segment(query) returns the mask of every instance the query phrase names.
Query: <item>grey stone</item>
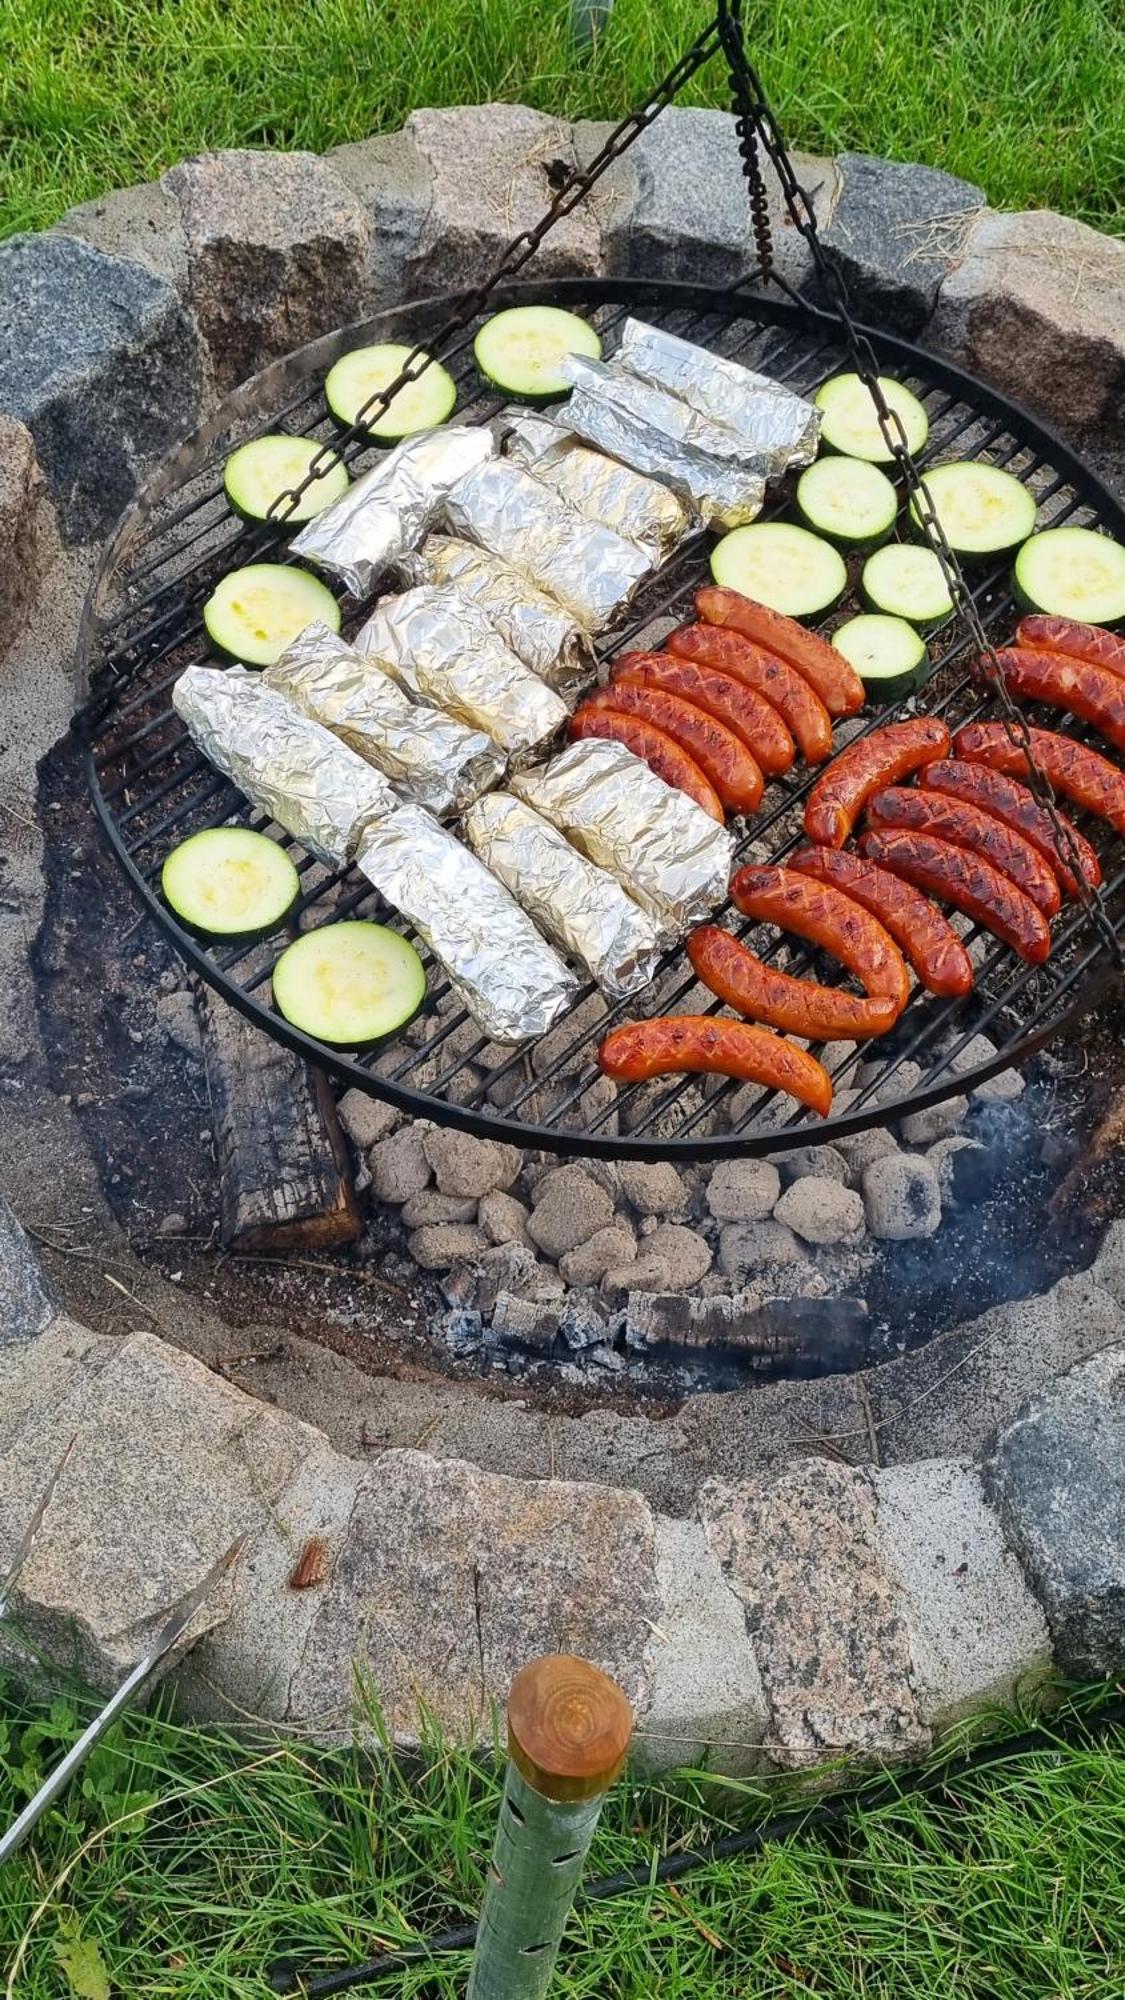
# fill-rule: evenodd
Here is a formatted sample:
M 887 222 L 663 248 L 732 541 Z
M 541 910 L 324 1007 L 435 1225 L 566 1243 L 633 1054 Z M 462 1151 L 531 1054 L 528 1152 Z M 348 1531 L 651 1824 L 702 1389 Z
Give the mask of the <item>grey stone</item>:
M 432 174 L 412 135 L 406 130 L 332 148 L 325 156 L 328 164 L 349 185 L 363 209 L 369 227 L 365 292 L 377 309 L 393 306 L 406 297 L 408 261 L 416 254 L 432 198 Z
M 822 1245 L 853 1241 L 862 1233 L 864 1224 L 864 1202 L 858 1193 L 833 1179 L 810 1175 L 794 1181 L 782 1196 L 775 1211 L 776 1219 L 789 1227 L 806 1242 Z
M 938 169 L 846 152 L 837 156 L 838 192 L 823 242 L 845 279 L 854 309 L 863 317 L 907 334 L 917 332 L 930 317 L 941 282 L 959 261 L 973 219 L 985 205 L 983 191 Z
M 875 1160 L 864 1172 L 862 1180 L 863 1203 L 869 1231 L 880 1240 L 903 1241 L 926 1237 L 933 1234 L 940 1224 L 941 1210 L 940 1188 L 934 1167 L 925 1157 L 899 1154 Z
M 711 1479 L 700 1492 L 700 1509 L 709 1541 L 743 1607 L 771 1713 L 771 1737 L 781 1762 L 797 1766 L 841 1752 L 889 1759 L 919 1753 L 930 1741 L 913 1693 L 908 1634 L 875 1541 L 875 1495 L 868 1474 L 830 1460 L 810 1456 L 732 1487 Z
M 408 263 L 408 284 L 413 295 L 472 286 L 488 275 L 511 239 L 540 221 L 562 176 L 576 164 L 570 126 L 519 104 L 488 103 L 477 106 L 414 111 L 404 127 L 431 174 L 431 199 L 418 244 Z M 601 265 L 600 234 L 595 219 L 581 205 L 551 231 L 524 275 L 595 274 Z
M 184 296 L 187 290 L 188 270 L 187 244 L 178 205 L 160 182 L 146 182 L 117 189 L 67 210 L 55 226 L 58 232 L 81 239 L 108 256 L 140 264 Z
M 771 1218 L 760 1222 L 728 1224 L 721 1230 L 718 1259 L 720 1269 L 739 1284 L 753 1279 L 760 1271 L 802 1263 L 805 1255 L 798 1238 L 783 1222 Z
M 1125 1660 L 1125 1347 L 1116 1347 L 1088 1360 L 1032 1398 L 998 1437 L 984 1468 L 985 1488 L 1049 1621 L 1057 1663 L 1065 1675 L 1084 1680 L 1120 1674 Z
M 401 1212 L 401 1221 L 406 1229 L 413 1230 L 433 1225 L 471 1223 L 477 1220 L 477 1201 L 443 1194 L 432 1188 L 428 1188 L 406 1201 Z
M 1047 1625 L 985 1499 L 978 1468 L 963 1459 L 933 1459 L 873 1472 L 877 1503 L 875 1537 L 883 1567 L 894 1581 L 909 1637 L 913 1681 L 923 1722 L 941 1732 L 975 1709 L 994 1704 L 1014 1705 L 1052 1666 Z
M 444 1223 L 430 1225 L 414 1230 L 407 1239 L 410 1254 L 422 1269 L 443 1270 L 459 1263 L 473 1261 L 489 1247 L 487 1236 L 473 1224 Z
M 365 1153 L 373 1146 L 396 1131 L 403 1121 L 403 1114 L 395 1107 L 352 1087 L 340 1098 L 337 1109 L 341 1124 L 353 1144 L 360 1153 Z
M 1125 1221 L 1114 1221 L 1107 1230 L 1089 1275 L 1090 1279 L 1109 1293 L 1119 1306 L 1125 1307 Z
M 0 409 L 19 419 L 31 432 L 64 540 L 75 543 L 102 533 L 132 498 L 143 469 L 195 426 L 201 409 L 202 365 L 196 328 L 171 286 L 139 265 L 105 255 L 79 239 L 48 232 L 39 236 L 15 236 L 0 245 Z
M 969 1102 L 968 1097 L 956 1095 L 928 1108 L 908 1114 L 900 1121 L 899 1130 L 903 1141 L 910 1146 L 927 1147 L 954 1134 L 963 1123 L 968 1114 Z
M 929 342 L 954 354 L 961 363 L 1068 431 L 1100 427 L 1112 434 L 1125 432 L 1125 316 L 1125 243 L 1048 209 L 1012 214 L 983 213 L 972 226 L 959 267 L 943 283 L 928 333 Z
M 720 1774 L 743 1776 L 759 1768 L 763 1760 L 759 1747 L 767 1729 L 768 1714 L 759 1672 L 741 1610 L 698 1521 L 656 1517 L 656 1576 L 661 1599 L 653 1652 L 652 1699 L 634 1743 L 634 1760 L 647 1772 L 704 1763 Z
M 391 1727 L 402 1737 L 418 1734 L 423 1706 L 456 1735 L 491 1736 L 492 1704 L 503 1704 L 516 1671 L 537 1655 L 560 1651 L 582 1655 L 613 1676 L 640 1710 L 647 1705 L 652 1627 L 659 1615 L 652 1517 L 640 1495 L 599 1486 L 499 1477 L 457 1460 L 440 1461 L 413 1451 L 387 1451 L 367 1470 L 331 1582 L 324 1593 L 291 1692 L 291 1718 L 317 1725 L 351 1712 L 354 1664 L 358 1659 Z
M 966 1162 L 987 1159 L 987 1150 L 980 1142 L 962 1134 L 954 1134 L 939 1140 L 927 1149 L 926 1158 L 937 1173 L 940 1196 L 943 1208 L 954 1208 L 963 1204 L 961 1191 L 966 1173 Z
M 713 1170 L 707 1188 L 706 1201 L 709 1214 L 719 1222 L 751 1222 L 763 1220 L 771 1215 L 780 1191 L 781 1183 L 777 1166 L 768 1161 L 731 1159 L 719 1162 Z
M 849 1163 L 833 1144 L 799 1146 L 771 1155 L 770 1162 L 778 1171 L 786 1184 L 808 1176 L 820 1179 L 829 1179 L 846 1186 L 851 1178 Z
M 645 1238 L 641 1254 L 645 1260 L 657 1262 L 668 1274 L 667 1290 L 687 1292 L 710 1270 L 712 1258 L 710 1246 L 698 1232 L 678 1224 L 662 1223 Z
M 632 1232 L 620 1218 L 616 1218 L 610 1225 L 599 1230 L 584 1243 L 565 1253 L 559 1260 L 559 1272 L 568 1284 L 584 1286 L 597 1284 L 609 1269 L 621 1267 L 635 1260 L 637 1253 L 637 1242 Z
M 624 1161 L 617 1170 L 621 1193 L 641 1216 L 669 1216 L 686 1214 L 690 1199 L 688 1188 L 681 1174 L 669 1163 L 658 1162 Z
M 526 1230 L 526 1224 L 529 1212 L 527 1206 L 511 1194 L 497 1190 L 483 1196 L 478 1205 L 477 1220 L 492 1244 L 497 1246 L 509 1243 L 530 1243 Z
M 444 1194 L 477 1199 L 491 1192 L 508 1190 L 518 1177 L 523 1157 L 518 1149 L 490 1139 L 482 1139 L 454 1129 L 434 1126 L 427 1130 L 424 1140 L 424 1150 L 440 1191 Z
M 381 1202 L 403 1204 L 426 1189 L 430 1182 L 430 1166 L 424 1148 L 424 1132 L 416 1125 L 405 1125 L 375 1144 L 367 1155 L 374 1196 Z
M 31 433 L 21 421 L 0 412 L 0 659 L 19 631 L 43 569 L 51 524 L 51 512 Z
M 3 1310 L 0 1306 L 0 1459 L 7 1451 L 32 1408 L 50 1409 L 60 1398 L 81 1362 L 95 1353 L 107 1359 L 117 1346 L 117 1338 L 101 1338 L 63 1314 L 40 1322 L 40 1331 L 26 1339 L 5 1338 Z M 38 1493 L 33 1485 L 25 1499 L 25 1519 Z M 0 1215 L 0 1235 L 4 1226 Z
M 203 1055 L 202 1032 L 193 994 L 184 988 L 160 996 L 155 1005 L 156 1018 L 166 1040 L 196 1061 L 201 1061 Z
M 32 1643 L 100 1688 L 114 1687 L 171 1611 L 239 1534 L 260 1532 L 292 1477 L 321 1440 L 320 1434 L 244 1394 L 192 1357 L 145 1333 L 135 1333 L 105 1349 L 100 1343 L 82 1358 L 57 1400 L 34 1403 L 5 1453 L 0 1473 L 0 1574 L 11 1555 L 33 1500 L 72 1437 L 76 1439 L 13 1600 L 13 1618 Z M 228 1576 L 209 1597 L 188 1630 L 195 1637 L 222 1620 L 237 1582 Z
M 556 1169 L 539 1183 L 534 1191 L 534 1206 L 527 1224 L 528 1232 L 535 1244 L 549 1257 L 556 1259 L 585 1242 L 610 1223 L 613 1217 L 613 1202 L 606 1190 L 590 1178 L 575 1164 Z
M 358 317 L 364 301 L 369 235 L 367 218 L 353 191 L 330 166 L 313 154 L 231 150 L 198 155 L 173 168 L 161 183 L 179 206 L 187 243 L 190 298 L 220 390 L 232 387 L 271 361 L 319 335 Z
M 54 1309 L 49 1291 L 37 1258 L 24 1232 L 4 1196 L 0 1192 L 0 1348 L 20 1346 L 31 1340 L 44 1328 Z

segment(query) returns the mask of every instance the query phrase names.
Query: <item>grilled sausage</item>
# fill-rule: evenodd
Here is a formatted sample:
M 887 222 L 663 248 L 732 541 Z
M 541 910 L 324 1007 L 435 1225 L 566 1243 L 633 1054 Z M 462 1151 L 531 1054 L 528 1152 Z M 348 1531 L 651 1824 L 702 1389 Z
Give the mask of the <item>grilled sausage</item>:
M 647 764 L 653 772 L 671 787 L 682 791 L 720 824 L 725 824 L 725 813 L 718 795 L 700 769 L 678 743 L 650 724 L 635 717 L 582 705 L 571 719 L 570 734 L 573 739 L 600 738 L 618 742 Z
M 975 765 L 959 759 L 950 759 L 922 768 L 917 782 L 929 792 L 937 791 L 977 806 L 1025 837 L 1051 867 L 1066 894 L 1077 894 L 1077 880 L 1059 853 L 1054 831 L 1048 814 L 1025 785 L 983 765 Z M 1078 857 L 1080 872 L 1091 886 L 1099 885 L 1103 874 L 1095 851 L 1074 826 L 1059 813 L 1060 820 L 1069 833 Z
M 930 992 L 941 997 L 961 997 L 973 986 L 973 964 L 962 942 L 938 908 L 910 884 L 850 852 L 810 845 L 789 856 L 789 868 L 837 887 L 879 919 L 909 960 L 921 984 Z
M 925 892 L 946 901 L 1000 938 L 1028 963 L 1041 964 L 1049 955 L 1050 941 L 1046 920 L 1030 899 L 987 861 L 966 849 L 927 834 L 906 830 L 865 832 L 859 843 L 860 854 L 903 878 Z
M 770 922 L 830 952 L 856 976 L 870 997 L 892 997 L 899 1013 L 909 997 L 909 978 L 901 952 L 883 925 L 866 910 L 837 888 L 775 865 L 745 867 L 737 871 L 730 884 L 731 899 L 740 911 L 758 921 Z
M 856 713 L 864 706 L 865 694 L 861 678 L 836 649 L 794 620 L 728 589 L 710 584 L 697 591 L 694 602 L 698 617 L 708 624 L 732 629 L 757 645 L 762 646 L 797 670 L 813 687 L 831 716 L 844 716 Z
M 795 743 L 779 712 L 765 699 L 729 675 L 703 665 L 658 654 L 630 653 L 616 661 L 611 671 L 610 686 L 613 690 L 623 683 L 663 691 L 706 711 L 730 729 L 746 746 L 764 773 L 774 775 L 790 769 L 795 757 Z
M 695 660 L 730 675 L 772 704 L 785 721 L 807 763 L 823 763 L 832 753 L 832 718 L 814 687 L 789 663 L 752 642 L 737 631 L 700 622 L 675 629 L 665 641 L 666 649 L 678 658 Z
M 825 1117 L 831 1106 L 833 1091 L 831 1079 L 823 1065 L 801 1048 L 764 1029 L 745 1023 L 707 1016 L 680 1015 L 624 1024 L 610 1032 L 600 1046 L 598 1059 L 602 1072 L 616 1082 L 644 1081 L 667 1073 L 708 1073 L 740 1078 L 790 1095 Z
M 580 713 L 599 712 L 622 713 L 650 723 L 682 747 L 702 771 L 726 808 L 736 812 L 752 812 L 760 802 L 764 789 L 762 772 L 743 742 L 714 717 L 683 700 L 663 692 L 626 684 L 594 690 L 581 705 Z
M 703 926 L 687 942 L 687 956 L 699 979 L 727 1004 L 749 1018 L 770 1027 L 813 1041 L 869 1038 L 886 1032 L 897 1019 L 898 1007 L 892 997 L 862 998 L 845 991 L 797 978 L 768 965 L 731 934 L 718 926 Z
M 1125 678 L 1125 639 L 1100 627 L 1060 617 L 1041 614 L 1031 614 L 1021 619 L 1016 628 L 1016 645 L 1022 648 L 1055 650 L 1074 659 L 1096 665 Z
M 805 806 L 804 827 L 807 837 L 829 847 L 842 847 L 850 835 L 866 801 L 875 792 L 903 778 L 923 764 L 949 754 L 950 734 L 944 723 L 935 718 L 920 718 L 886 726 L 847 746 L 815 783 Z
M 1064 653 L 1017 648 L 1002 649 L 997 656 L 1008 691 L 1026 700 L 1045 703 L 1092 725 L 1117 751 L 1125 751 L 1125 680 L 1105 668 L 1069 658 Z
M 1024 837 L 972 804 L 934 792 L 892 788 L 873 795 L 867 806 L 868 825 L 881 830 L 903 828 L 928 833 L 962 847 L 967 847 L 984 858 L 1025 893 L 1048 920 L 1057 914 L 1062 904 L 1057 877 L 1039 853 Z
M 1125 836 L 1125 776 L 1103 756 L 1079 742 L 1051 731 L 1032 728 L 1029 733 L 1032 756 L 1054 790 L 1081 808 L 1106 820 L 1120 834 Z M 1005 724 L 981 722 L 964 725 L 952 739 L 956 757 L 1020 778 L 1027 777 L 1028 765 L 1024 751 L 1012 742 Z

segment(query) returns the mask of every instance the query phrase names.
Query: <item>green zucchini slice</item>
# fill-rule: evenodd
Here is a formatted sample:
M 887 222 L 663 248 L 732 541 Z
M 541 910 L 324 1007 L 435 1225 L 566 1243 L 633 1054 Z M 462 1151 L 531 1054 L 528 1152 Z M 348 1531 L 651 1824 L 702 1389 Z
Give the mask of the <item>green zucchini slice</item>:
M 925 483 L 933 506 L 950 547 L 959 555 L 978 559 L 1005 554 L 1015 549 L 1033 532 L 1036 514 L 1035 496 L 1013 475 L 986 462 L 964 461 L 940 465 L 925 472 Z M 921 526 L 916 500 L 911 502 L 910 513 L 915 526 Z
M 756 522 L 730 531 L 713 547 L 710 563 L 715 582 L 794 618 L 814 618 L 831 609 L 846 589 L 847 573 L 842 557 L 834 547 L 805 528 L 781 522 Z
M 1062 526 L 1033 535 L 1017 553 L 1014 570 L 1014 592 L 1022 607 L 1105 627 L 1125 622 L 1125 547 L 1108 536 L 1087 528 Z
M 270 666 L 308 624 L 321 620 L 337 633 L 341 624 L 341 610 L 330 589 L 305 571 L 288 565 L 263 563 L 236 569 L 223 578 L 204 605 L 203 618 L 208 635 L 219 650 L 233 659 L 255 666 Z
M 351 427 L 365 404 L 397 378 L 413 350 L 405 344 L 383 343 L 353 350 L 338 360 L 325 379 L 325 395 L 331 413 L 342 426 Z M 422 373 L 398 391 L 385 411 L 363 427 L 367 436 L 382 441 L 391 442 L 444 423 L 453 411 L 457 396 L 456 384 L 447 370 L 433 359 Z
M 475 336 L 474 354 L 481 373 L 501 390 L 529 401 L 564 394 L 570 386 L 559 370 L 563 356 L 573 353 L 597 360 L 602 356 L 602 341 L 593 326 L 573 313 L 552 306 L 525 306 L 506 309 L 487 321 Z
M 243 827 L 219 826 L 192 835 L 170 851 L 162 867 L 161 885 L 164 898 L 171 909 L 195 934 L 233 941 L 248 941 L 271 933 L 284 923 L 300 893 L 299 877 L 291 858 L 281 847 L 261 833 Z
M 898 497 L 892 481 L 874 463 L 845 456 L 832 455 L 815 460 L 800 476 L 795 492 L 796 508 L 809 528 L 844 548 L 874 547 L 892 532 L 898 511 Z
M 823 448 L 878 464 L 893 462 L 893 454 L 885 440 L 872 394 L 857 373 L 845 373 L 829 379 L 817 392 L 814 401 L 822 412 L 821 441 Z M 879 375 L 877 379 L 886 403 L 900 416 L 909 450 L 913 457 L 924 447 L 929 433 L 929 420 L 923 404 L 908 390 L 892 378 Z
M 832 636 L 832 644 L 846 658 L 863 680 L 869 699 L 878 704 L 900 701 L 913 693 L 923 678 L 927 662 L 926 646 L 918 633 L 903 619 L 885 614 L 869 613 L 857 615 L 845 623 Z
M 279 1011 L 291 1024 L 331 1047 L 369 1049 L 401 1031 L 419 1012 L 426 994 L 426 973 L 416 948 L 400 934 L 369 920 L 349 920 L 326 924 L 301 936 L 282 953 L 272 973 L 273 999 Z
M 939 559 L 932 548 L 906 543 L 888 543 L 869 556 L 862 571 L 861 588 L 866 602 L 874 612 L 888 614 L 908 621 L 923 630 L 951 615 L 953 604 Z
M 281 434 L 272 434 L 251 440 L 231 453 L 224 467 L 224 488 L 232 506 L 243 518 L 257 522 L 276 518 L 279 526 L 309 520 L 346 491 L 350 480 L 342 462 L 327 463 L 301 497 L 277 518 L 270 510 L 283 494 L 298 487 L 323 445 L 315 440 Z

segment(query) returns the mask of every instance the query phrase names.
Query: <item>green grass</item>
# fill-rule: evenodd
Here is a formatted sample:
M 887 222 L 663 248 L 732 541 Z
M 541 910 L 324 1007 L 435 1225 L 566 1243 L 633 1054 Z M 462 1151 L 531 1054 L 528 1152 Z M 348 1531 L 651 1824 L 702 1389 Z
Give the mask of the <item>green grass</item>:
M 435 1741 L 411 1776 L 394 1760 L 318 1754 L 299 1744 L 238 1742 L 158 1718 L 130 1718 L 88 1769 L 86 1778 L 9 1866 L 0 1903 L 0 1973 L 8 1999 L 261 2000 L 264 1969 L 282 1952 L 304 1965 L 338 1965 L 452 1926 L 476 1914 L 497 1801 L 498 1773 Z M 1091 1748 L 1066 1746 L 1010 1758 L 978 1775 L 950 1772 L 940 1793 L 864 1810 L 845 1832 L 799 1834 L 749 1860 L 709 1866 L 670 1889 L 657 1885 L 585 1909 L 573 1919 L 553 1993 L 560 2000 L 945 2000 L 1118 2000 L 1125 1952 L 1125 1733 Z M 692 1775 L 659 1788 L 617 1787 L 596 1840 L 592 1873 L 653 1862 L 662 1851 L 707 1840 L 761 1814 L 762 1800 Z M 0 1826 L 73 1734 L 74 1712 L 51 1712 L 0 1689 Z M 468 1960 L 458 1954 L 393 1972 L 367 1991 L 406 2000 L 461 2000 Z
M 154 177 L 187 152 L 225 146 L 326 147 L 399 126 L 414 106 L 495 99 L 523 100 L 568 116 L 619 116 L 641 99 L 707 19 L 706 0 L 620 0 L 594 56 L 577 57 L 569 38 L 569 0 L 319 0 L 304 6 L 285 0 L 44 0 L 5 0 L 0 7 L 0 232 L 48 225 L 69 205 L 129 181 Z M 855 147 L 943 166 L 981 184 L 997 206 L 1057 206 L 1105 227 L 1121 229 L 1125 200 L 1125 11 L 1118 0 L 812 0 L 788 7 L 746 0 L 751 45 L 791 142 L 818 151 Z M 723 74 L 715 63 L 692 85 L 687 101 L 723 103 Z

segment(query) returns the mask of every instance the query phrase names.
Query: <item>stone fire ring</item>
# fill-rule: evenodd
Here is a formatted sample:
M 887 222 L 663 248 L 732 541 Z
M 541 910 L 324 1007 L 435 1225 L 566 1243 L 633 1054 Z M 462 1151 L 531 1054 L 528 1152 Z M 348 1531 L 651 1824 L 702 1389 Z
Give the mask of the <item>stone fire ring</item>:
M 80 691 L 67 679 L 81 595 L 109 527 L 147 472 L 231 386 L 292 347 L 377 308 L 475 281 L 543 206 L 556 163 L 591 157 L 604 128 L 566 125 L 516 105 L 415 113 L 402 132 L 327 154 L 215 153 L 70 212 L 54 230 L 0 244 L 0 796 L 16 830 L 0 885 L 0 1180 L 42 1241 L 43 1189 L 63 1189 L 125 1289 L 145 1281 L 149 1330 L 96 1331 L 79 1320 L 79 1259 L 49 1253 L 56 1291 L 7 1203 L 0 1203 L 0 1574 L 67 1440 L 77 1438 L 18 1592 L 16 1621 L 41 1649 L 106 1688 L 236 1533 L 249 1537 L 239 1566 L 199 1616 L 175 1672 L 189 1713 L 289 1724 L 327 1741 L 350 1730 L 353 1661 L 363 1662 L 398 1735 L 413 1736 L 424 1704 L 455 1730 L 483 1733 L 515 1670 L 543 1650 L 580 1651 L 616 1676 L 636 1705 L 642 1759 L 650 1768 L 701 1759 L 728 1771 L 915 1756 L 965 1713 L 1051 1679 L 1117 1674 L 1125 1661 L 1125 1222 L 1114 1223 L 1092 1268 L 865 1373 L 695 1397 L 662 1422 L 608 1412 L 550 1421 L 516 1405 L 448 1403 L 432 1450 L 404 1449 L 403 1384 L 365 1382 L 371 1407 L 385 1397 L 387 1448 L 352 1457 L 291 1408 L 256 1400 L 186 1348 L 217 1352 L 223 1327 L 190 1334 L 173 1285 L 155 1285 L 108 1222 L 76 1120 L 51 1088 L 36 1030 L 27 947 L 44 913 L 35 762 L 63 733 Z M 980 191 L 939 172 L 848 155 L 798 164 L 861 310 L 953 357 L 1072 436 L 1107 478 L 1119 477 L 1125 451 L 1125 246 L 1057 214 L 996 214 Z M 723 113 L 670 110 L 544 247 L 537 272 L 733 281 L 751 259 L 733 124 Z M 807 280 L 806 252 L 776 206 L 782 271 L 792 285 Z M 323 1581 L 299 1592 L 288 1582 L 310 1537 L 323 1538 Z

